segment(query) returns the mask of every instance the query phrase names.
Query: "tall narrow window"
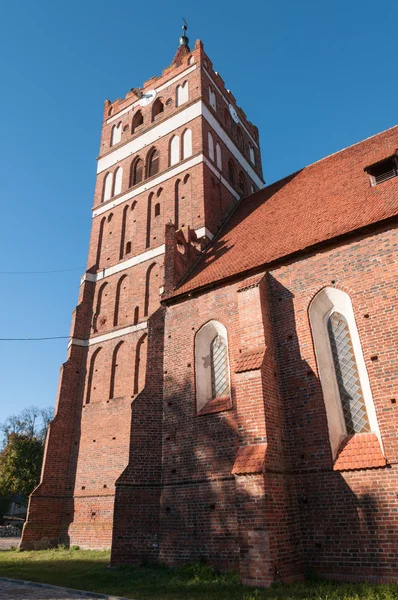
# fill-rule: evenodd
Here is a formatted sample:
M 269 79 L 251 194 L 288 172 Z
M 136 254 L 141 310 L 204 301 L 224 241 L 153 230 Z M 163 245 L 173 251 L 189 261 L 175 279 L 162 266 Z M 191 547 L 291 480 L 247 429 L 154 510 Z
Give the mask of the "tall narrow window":
M 228 350 L 227 331 L 224 325 L 217 321 L 213 320 L 208 322 L 200 328 L 195 337 L 195 364 L 196 386 L 196 400 L 198 412 L 202 410 L 206 404 L 218 398 L 222 398 L 229 399 L 230 392 Z
M 157 117 L 164 112 L 164 106 L 163 101 L 161 98 L 157 98 L 153 104 L 152 111 L 152 120 L 156 120 Z
M 222 161 L 221 148 L 219 143 L 217 141 L 216 146 L 216 162 L 217 166 L 220 171 L 222 170 Z
M 182 158 L 185 159 L 191 156 L 192 154 L 192 131 L 188 128 L 183 134 L 182 138 L 183 148 Z
M 144 121 L 143 116 L 141 110 L 139 110 L 134 114 L 132 122 L 132 133 L 135 133 L 137 129 L 138 128 L 142 125 Z
M 87 387 L 86 400 L 86 404 L 88 404 L 95 398 L 96 394 L 95 395 L 96 387 L 96 378 L 95 374 L 97 371 L 96 364 L 98 355 L 102 348 L 100 347 L 93 352 L 90 361 L 88 378 Z
M 337 312 L 333 312 L 328 319 L 328 332 L 331 345 L 333 361 L 334 365 L 347 433 L 360 433 L 370 431 L 369 423 L 366 409 L 354 351 L 347 321 L 344 316 Z
M 109 172 L 105 175 L 103 187 L 103 197 L 102 201 L 106 201 L 110 199 L 112 195 L 113 181 L 113 174 Z
M 118 282 L 116 290 L 115 304 L 114 313 L 114 320 L 113 325 L 116 326 L 120 325 L 120 323 L 127 319 L 123 319 L 122 311 L 126 312 L 126 307 L 128 304 L 127 276 L 127 275 L 122 275 Z
M 123 172 L 121 167 L 120 167 L 115 171 L 114 178 L 114 186 L 113 195 L 117 195 L 121 193 L 122 189 L 122 174 Z
M 215 157 L 214 152 L 214 141 L 211 133 L 209 131 L 208 133 L 208 149 L 209 157 L 213 162 Z
M 185 81 L 182 85 L 178 85 L 176 89 L 176 106 L 180 106 L 188 101 L 188 81 Z
M 111 132 L 111 143 L 110 145 L 112 146 L 120 142 L 121 140 L 122 127 L 122 123 L 120 121 L 118 124 L 113 126 Z
M 126 225 L 127 227 L 127 214 L 129 209 L 129 205 L 126 205 L 123 210 L 121 236 L 119 255 L 119 259 L 121 260 L 123 258 L 125 251 Z
M 328 424 L 330 443 L 335 458 L 342 441 L 346 436 L 366 432 L 371 432 L 379 436 L 379 429 L 367 372 L 355 319 L 352 303 L 348 294 L 335 288 L 325 287 L 315 296 L 309 307 L 309 314 L 320 380 L 322 388 Z
M 255 164 L 255 155 L 253 146 L 250 146 L 249 148 L 249 152 L 250 160 L 252 164 Z
M 155 149 L 151 150 L 151 151 L 148 156 L 147 163 L 147 176 L 150 177 L 158 173 L 159 172 L 159 168 L 160 156 L 159 150 Z
M 150 248 L 151 239 L 151 235 L 152 213 L 152 200 L 154 195 L 152 191 L 148 196 L 147 213 L 147 221 L 146 242 L 146 248 Z
M 216 95 L 211 86 L 209 86 L 209 102 L 211 107 L 215 110 L 216 110 Z
M 131 165 L 130 176 L 130 187 L 142 182 L 143 178 L 143 170 L 144 165 L 143 164 L 143 160 L 140 158 L 138 158 L 133 161 Z
M 238 125 L 237 130 L 237 137 L 238 145 L 241 150 L 243 150 L 244 142 L 243 134 L 241 129 Z
M 244 196 L 246 193 L 246 183 L 245 178 L 242 171 L 240 171 L 239 174 L 238 183 L 239 189 Z
M 175 188 L 174 209 L 174 223 L 177 231 L 179 228 L 179 208 L 180 192 L 181 180 L 179 179 L 178 178 L 175 184 Z
M 228 359 L 226 345 L 223 339 L 219 334 L 213 340 L 211 344 L 211 366 L 212 388 L 212 394 L 213 398 L 229 395 Z
M 96 258 L 96 262 L 95 266 L 97 270 L 100 268 L 103 239 L 105 225 L 106 221 L 106 217 L 103 217 L 100 223 L 99 233 Z
M 123 341 L 118 343 L 113 352 L 111 370 L 110 391 L 109 396 L 109 400 L 120 395 L 116 392 L 120 392 L 118 384 L 118 380 L 120 376 L 120 370 L 121 372 L 120 365 L 118 360 L 119 354 L 120 356 L 121 349 L 124 343 Z
M 171 140 L 170 145 L 170 166 L 172 166 L 180 162 L 180 139 L 178 135 L 174 135 Z
M 235 169 L 233 164 L 231 160 L 229 160 L 228 165 L 228 173 L 229 181 L 233 184 L 235 184 L 236 178 L 235 173 Z

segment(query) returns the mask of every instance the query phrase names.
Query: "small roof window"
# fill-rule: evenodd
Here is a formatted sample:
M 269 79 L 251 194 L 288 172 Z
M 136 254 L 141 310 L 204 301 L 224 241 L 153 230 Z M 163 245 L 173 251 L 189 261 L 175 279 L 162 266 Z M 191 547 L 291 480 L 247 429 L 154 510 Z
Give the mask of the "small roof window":
M 371 183 L 372 187 L 379 184 L 398 176 L 398 158 L 397 154 L 395 154 L 374 164 L 364 169 L 369 174 Z

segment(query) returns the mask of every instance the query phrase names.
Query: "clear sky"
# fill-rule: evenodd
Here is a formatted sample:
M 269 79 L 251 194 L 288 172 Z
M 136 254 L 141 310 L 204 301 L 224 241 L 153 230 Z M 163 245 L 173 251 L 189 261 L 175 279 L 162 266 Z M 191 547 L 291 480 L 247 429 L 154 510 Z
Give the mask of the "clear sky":
M 0 337 L 67 336 L 78 293 L 79 280 L 85 268 L 89 236 L 96 164 L 104 100 L 118 98 L 171 63 L 178 44 L 182 17 L 187 17 L 191 44 L 200 37 L 214 65 L 248 116 L 259 127 L 265 179 L 270 183 L 318 159 L 397 124 L 398 79 L 396 70 L 398 3 L 385 0 L 284 0 L 175 2 L 147 2 L 88 0 L 20 0 L 16 2 L 0 0 L 1 19 L 0 28 L 0 132 L 0 190 L 2 206 L 1 271 L 39 271 L 77 269 L 61 273 L 34 275 L 1 275 L 2 291 L 0 298 Z M 45 406 L 55 403 L 60 364 L 66 359 L 67 340 L 39 342 L 0 342 L 1 385 L 0 420 L 30 404 Z

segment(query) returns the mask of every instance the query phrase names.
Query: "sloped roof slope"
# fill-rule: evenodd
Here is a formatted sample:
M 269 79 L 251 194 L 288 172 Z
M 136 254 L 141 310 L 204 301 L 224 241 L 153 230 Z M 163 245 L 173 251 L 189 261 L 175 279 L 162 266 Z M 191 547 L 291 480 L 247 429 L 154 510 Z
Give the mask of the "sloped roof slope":
M 269 186 L 242 200 L 199 261 L 175 290 L 173 296 L 177 296 L 275 261 L 323 242 L 372 224 L 398 214 L 398 177 L 372 187 L 365 168 L 395 153 L 398 148 L 398 125 L 388 130 L 325 158 Z

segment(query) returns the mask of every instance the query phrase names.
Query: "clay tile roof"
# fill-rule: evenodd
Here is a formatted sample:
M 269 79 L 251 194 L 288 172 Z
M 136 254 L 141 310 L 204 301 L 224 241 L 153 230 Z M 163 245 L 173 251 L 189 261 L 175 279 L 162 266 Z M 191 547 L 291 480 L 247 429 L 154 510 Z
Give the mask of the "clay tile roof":
M 365 433 L 363 434 L 356 434 L 348 436 L 342 443 L 339 449 L 334 465 L 334 470 L 348 470 L 368 468 L 382 467 L 386 465 L 386 459 L 385 459 L 377 436 L 373 433 Z
M 260 273 L 262 274 L 257 275 L 245 280 L 245 281 L 241 283 L 237 289 L 238 292 L 242 292 L 248 289 L 259 286 L 264 276 L 264 273 Z
M 263 468 L 267 446 L 267 444 L 257 444 L 239 448 L 232 471 L 232 474 L 250 474 L 261 473 Z
M 236 362 L 235 372 L 238 373 L 259 369 L 261 366 L 263 361 L 265 349 L 261 348 L 255 350 L 242 352 L 237 361 Z
M 300 251 L 311 248 L 317 244 L 394 216 L 398 215 L 398 177 L 372 187 L 364 168 L 393 154 L 398 147 L 398 126 L 390 129 L 317 162 L 243 199 L 197 264 L 174 292 L 174 296 L 190 291 L 268 264 Z

